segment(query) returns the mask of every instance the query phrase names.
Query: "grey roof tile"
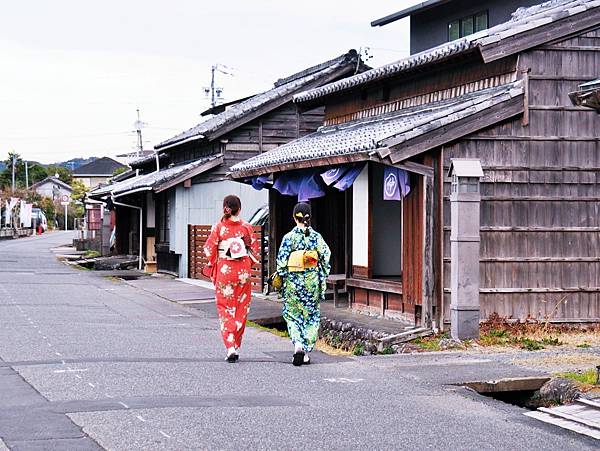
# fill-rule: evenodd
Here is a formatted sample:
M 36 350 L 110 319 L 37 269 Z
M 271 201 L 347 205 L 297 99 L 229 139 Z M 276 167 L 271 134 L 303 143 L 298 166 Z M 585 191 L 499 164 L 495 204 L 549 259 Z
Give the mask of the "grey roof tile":
M 313 89 L 302 92 L 294 96 L 294 101 L 299 102 L 311 101 L 320 97 L 362 85 L 366 83 L 390 77 L 400 73 L 407 72 L 431 63 L 440 62 L 453 56 L 471 51 L 496 43 L 500 41 L 558 20 L 578 14 L 600 6 L 600 0 L 553 0 L 529 7 L 522 7 L 516 10 L 509 21 L 454 41 L 449 42 L 389 64 Z
M 191 171 L 200 166 L 206 163 L 221 157 L 219 154 L 197 160 L 190 163 L 164 168 L 159 171 L 141 175 L 125 180 L 100 187 L 90 192 L 89 196 L 93 198 L 97 198 L 105 196 L 109 194 L 120 194 L 139 189 L 149 188 L 150 189 L 154 187 L 165 183 L 186 172 Z
M 190 139 L 206 137 L 216 132 L 221 128 L 240 119 L 273 101 L 289 96 L 291 101 L 292 95 L 311 83 L 334 73 L 343 67 L 357 65 L 359 56 L 355 50 L 350 50 L 349 52 L 334 59 L 310 68 L 286 78 L 277 81 L 274 88 L 249 98 L 232 106 L 192 128 L 169 139 L 155 146 L 156 149 L 164 148 Z
M 384 141 L 393 138 L 401 143 L 474 114 L 510 99 L 519 93 L 523 94 L 522 81 L 515 82 L 470 93 L 454 98 L 412 107 L 381 115 L 348 122 L 339 125 L 323 126 L 313 133 L 237 164 L 230 169 L 235 178 L 235 172 L 250 171 L 269 172 L 269 168 L 279 165 L 358 153 L 370 154 L 386 148 Z

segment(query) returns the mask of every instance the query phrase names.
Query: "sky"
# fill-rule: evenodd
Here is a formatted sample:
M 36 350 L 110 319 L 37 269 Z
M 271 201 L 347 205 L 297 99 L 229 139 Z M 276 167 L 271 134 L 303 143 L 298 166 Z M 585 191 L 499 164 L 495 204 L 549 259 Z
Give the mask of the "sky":
M 138 107 L 143 121 L 143 142 L 146 149 L 205 120 L 199 114 L 210 105 L 203 88 L 210 85 L 210 68 L 217 63 L 227 66 L 230 74 L 217 73 L 216 85 L 223 88 L 225 101 L 270 89 L 274 81 L 344 53 L 348 50 L 369 47 L 372 57 L 367 63 L 373 67 L 397 60 L 409 54 L 409 25 L 406 19 L 381 27 L 370 27 L 370 21 L 415 4 L 419 1 L 310 0 L 298 1 L 251 0 L 206 1 L 190 0 L 105 0 L 98 2 L 75 0 L 29 0 L 4 4 L 0 21 L 0 161 L 13 149 L 26 160 L 50 163 L 77 157 L 110 156 L 134 151 L 136 146 L 135 121 Z

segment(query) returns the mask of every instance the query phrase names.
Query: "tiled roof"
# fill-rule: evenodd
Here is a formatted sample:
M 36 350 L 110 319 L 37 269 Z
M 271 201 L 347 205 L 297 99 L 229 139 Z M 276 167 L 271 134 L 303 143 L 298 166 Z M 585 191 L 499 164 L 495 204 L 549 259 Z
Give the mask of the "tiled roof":
M 286 144 L 266 153 L 260 154 L 236 165 L 231 168 L 233 177 L 237 172 L 258 171 L 281 165 L 292 165 L 299 162 L 361 153 L 367 156 L 385 148 L 383 141 L 392 138 L 400 142 L 409 140 L 475 114 L 523 93 L 522 82 L 519 81 L 478 91 L 454 98 L 404 109 L 378 116 L 349 122 L 339 125 L 323 126 L 313 133 Z
M 309 101 L 334 93 L 346 90 L 370 82 L 383 79 L 416 69 L 429 64 L 441 62 L 454 56 L 476 50 L 548 24 L 589 10 L 600 6 L 600 0 L 552 0 L 535 6 L 518 8 L 513 14 L 511 20 L 493 27 L 459 39 L 410 56 L 401 60 L 313 89 L 297 94 L 294 98 L 295 103 Z
M 358 56 L 356 50 L 350 50 L 349 52 L 335 59 L 308 69 L 283 80 L 279 80 L 274 88 L 231 106 L 223 112 L 205 121 L 190 129 L 159 144 L 155 148 L 160 149 L 188 140 L 209 137 L 223 127 L 239 120 L 270 103 L 287 97 L 291 100 L 293 94 L 299 91 L 309 84 L 336 73 L 340 68 L 357 66 Z
M 150 163 L 152 163 L 155 165 L 156 160 L 156 156 L 155 152 L 151 152 L 153 153 L 136 159 L 130 162 L 129 164 L 132 168 L 136 168 L 141 167 Z M 163 160 L 167 158 L 167 154 L 160 154 L 159 152 L 159 163 L 160 165 L 160 160 Z
M 50 176 L 30 186 L 30 189 L 35 189 L 47 183 L 52 183 L 57 184 L 66 189 L 72 191 L 73 189 L 71 186 L 57 178 L 53 176 Z
M 190 163 L 169 167 L 156 172 L 141 175 L 125 180 L 98 188 L 89 193 L 89 197 L 96 198 L 100 198 L 109 194 L 119 195 L 136 190 L 149 189 L 154 189 L 169 182 L 186 173 L 191 173 L 196 169 L 212 161 L 216 161 L 220 159 L 222 155 L 215 155 L 194 161 Z
M 91 162 L 79 167 L 72 172 L 75 177 L 88 175 L 97 176 L 111 176 L 117 169 L 126 167 L 126 166 L 108 157 L 103 157 L 95 160 Z

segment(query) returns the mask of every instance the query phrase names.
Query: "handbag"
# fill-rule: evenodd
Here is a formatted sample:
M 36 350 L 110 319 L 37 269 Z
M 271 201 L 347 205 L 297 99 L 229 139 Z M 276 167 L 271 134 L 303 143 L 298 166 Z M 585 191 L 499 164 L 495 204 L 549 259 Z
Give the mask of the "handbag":
M 274 273 L 270 275 L 267 281 L 269 286 L 276 292 L 280 291 L 283 285 L 283 279 L 279 273 L 278 272 L 274 272 Z

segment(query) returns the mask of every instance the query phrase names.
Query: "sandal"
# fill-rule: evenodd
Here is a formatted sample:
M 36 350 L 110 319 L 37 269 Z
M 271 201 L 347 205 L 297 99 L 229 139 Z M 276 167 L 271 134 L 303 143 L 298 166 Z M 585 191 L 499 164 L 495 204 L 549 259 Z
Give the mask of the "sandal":
M 305 353 L 301 351 L 300 351 L 293 353 L 293 362 L 292 362 L 294 366 L 300 366 L 303 364 Z

